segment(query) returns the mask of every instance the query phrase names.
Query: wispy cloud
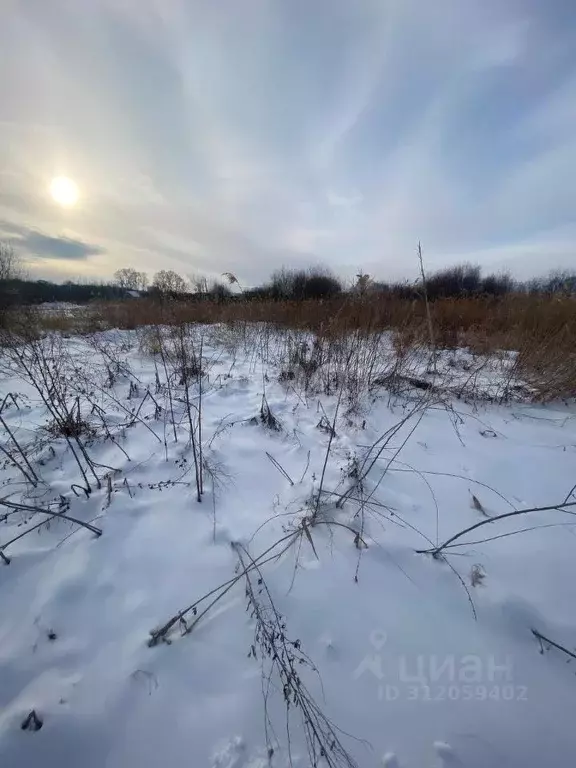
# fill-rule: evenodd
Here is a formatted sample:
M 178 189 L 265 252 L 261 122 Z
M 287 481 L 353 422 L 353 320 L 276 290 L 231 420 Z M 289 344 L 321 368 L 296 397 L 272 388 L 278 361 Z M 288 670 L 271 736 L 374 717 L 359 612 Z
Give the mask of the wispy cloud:
M 353 275 L 361 267 L 375 274 L 397 276 L 415 274 L 414 243 L 421 238 L 431 267 L 465 258 L 527 274 L 576 263 L 576 215 L 573 204 L 573 180 L 576 175 L 576 61 L 576 10 L 570 1 L 439 0 L 435 2 L 360 0 L 250 0 L 207 3 L 202 0 L 95 0 L 89 3 L 32 0 L 27 3 L 9 2 L 0 31 L 4 65 L 0 77 L 0 218 L 29 232 L 21 245 L 44 256 L 33 267 L 41 273 L 53 257 L 75 274 L 82 270 L 105 276 L 124 263 L 151 270 L 168 267 L 185 273 L 234 271 L 246 283 L 258 282 L 280 264 L 325 261 L 338 271 Z M 80 203 L 75 209 L 57 209 L 46 194 L 51 177 L 69 174 L 80 186 Z

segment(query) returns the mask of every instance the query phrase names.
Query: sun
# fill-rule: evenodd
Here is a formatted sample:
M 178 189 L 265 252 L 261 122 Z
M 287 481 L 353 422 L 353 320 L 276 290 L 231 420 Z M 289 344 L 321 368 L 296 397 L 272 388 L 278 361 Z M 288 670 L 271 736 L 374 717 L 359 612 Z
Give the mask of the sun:
M 55 202 L 64 207 L 71 207 L 75 205 L 78 199 L 79 195 L 78 187 L 74 181 L 67 177 L 61 176 L 53 179 L 50 185 L 50 192 L 51 196 Z

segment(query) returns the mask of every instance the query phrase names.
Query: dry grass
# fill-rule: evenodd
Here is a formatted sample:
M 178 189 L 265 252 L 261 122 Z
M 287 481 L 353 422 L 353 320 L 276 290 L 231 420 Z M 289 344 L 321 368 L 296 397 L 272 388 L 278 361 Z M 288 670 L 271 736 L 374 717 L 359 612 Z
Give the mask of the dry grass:
M 89 311 L 93 321 L 109 327 L 130 328 L 159 323 L 199 322 L 203 323 L 272 322 L 281 326 L 310 330 L 317 333 L 332 332 L 337 334 L 360 328 L 376 330 L 422 326 L 426 320 L 426 311 L 423 302 L 373 295 L 366 298 L 346 296 L 322 301 L 233 301 L 221 303 L 211 301 L 156 303 L 147 299 L 105 303 L 92 306 Z M 563 329 L 576 331 L 576 299 L 569 297 L 553 297 L 518 295 L 510 295 L 503 298 L 470 298 L 438 300 L 431 305 L 432 316 L 435 332 L 446 338 L 445 344 L 452 346 L 452 340 L 459 343 L 468 336 L 498 340 L 499 346 L 511 344 L 516 349 L 526 337 L 548 338 Z
M 429 338 L 425 302 L 377 294 L 368 294 L 363 296 L 343 295 L 333 299 L 302 301 L 243 300 L 239 298 L 224 302 L 206 300 L 158 302 L 148 299 L 93 304 L 74 314 L 56 313 L 36 316 L 42 329 L 70 333 L 86 333 L 107 328 L 134 329 L 145 326 L 176 325 L 183 323 L 225 324 L 229 326 L 262 323 L 278 328 L 312 332 L 328 343 L 356 332 L 365 336 L 391 329 L 395 331 L 394 343 L 399 356 L 406 355 L 415 346 L 426 344 Z M 440 349 L 466 347 L 475 353 L 485 355 L 500 350 L 514 350 L 519 352 L 515 369 L 532 385 L 536 397 L 543 400 L 576 395 L 576 357 L 573 340 L 576 335 L 576 299 L 569 296 L 510 294 L 500 298 L 486 297 L 435 300 L 430 306 L 436 348 Z

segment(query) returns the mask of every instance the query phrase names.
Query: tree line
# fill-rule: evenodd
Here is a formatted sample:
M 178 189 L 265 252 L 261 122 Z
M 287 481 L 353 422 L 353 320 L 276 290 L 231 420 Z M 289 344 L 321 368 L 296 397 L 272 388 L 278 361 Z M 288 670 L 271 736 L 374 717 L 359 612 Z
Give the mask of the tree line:
M 424 287 L 422 281 L 384 282 L 360 271 L 347 285 L 324 266 L 314 266 L 307 269 L 291 269 L 286 267 L 276 270 L 264 284 L 251 288 L 243 287 L 235 275 L 229 272 L 223 273 L 220 280 L 208 280 L 205 276 L 191 275 L 187 279 L 173 270 L 160 270 L 154 274 L 151 282 L 147 273 L 128 267 L 117 269 L 111 282 L 91 282 L 67 281 L 61 284 L 45 280 L 31 280 L 25 275 L 22 262 L 9 244 L 0 243 L 0 306 L 5 308 L 13 304 L 36 304 L 46 302 L 61 302 L 84 303 L 95 300 L 116 300 L 144 296 L 160 299 L 177 298 L 193 300 L 208 299 L 222 302 L 241 297 L 246 300 L 288 300 L 293 301 L 329 299 L 343 293 L 412 299 L 421 298 Z M 515 280 L 507 273 L 482 275 L 479 265 L 460 264 L 433 272 L 425 278 L 427 298 L 432 301 L 445 298 L 490 296 L 497 297 L 512 293 L 561 294 L 576 295 L 576 274 L 568 271 L 556 271 L 544 277 L 522 282 Z

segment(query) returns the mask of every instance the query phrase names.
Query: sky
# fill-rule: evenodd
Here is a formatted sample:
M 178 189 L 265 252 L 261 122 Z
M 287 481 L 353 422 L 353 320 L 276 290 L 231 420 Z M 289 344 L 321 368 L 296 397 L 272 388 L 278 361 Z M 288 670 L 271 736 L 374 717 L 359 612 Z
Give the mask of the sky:
M 466 261 L 480 264 L 485 271 L 508 270 L 521 279 L 559 268 L 576 269 L 576 2 L 569 0 L 3 0 L 0 33 L 0 239 L 13 244 L 35 276 L 52 279 L 108 279 L 119 266 L 144 270 L 173 269 L 184 275 L 234 273 L 245 286 L 261 283 L 275 268 L 326 264 L 344 278 L 363 271 L 383 280 L 417 277 L 416 244 L 421 241 L 428 270 Z M 48 194 L 52 178 L 66 175 L 78 185 L 80 196 L 76 206 L 62 208 Z

